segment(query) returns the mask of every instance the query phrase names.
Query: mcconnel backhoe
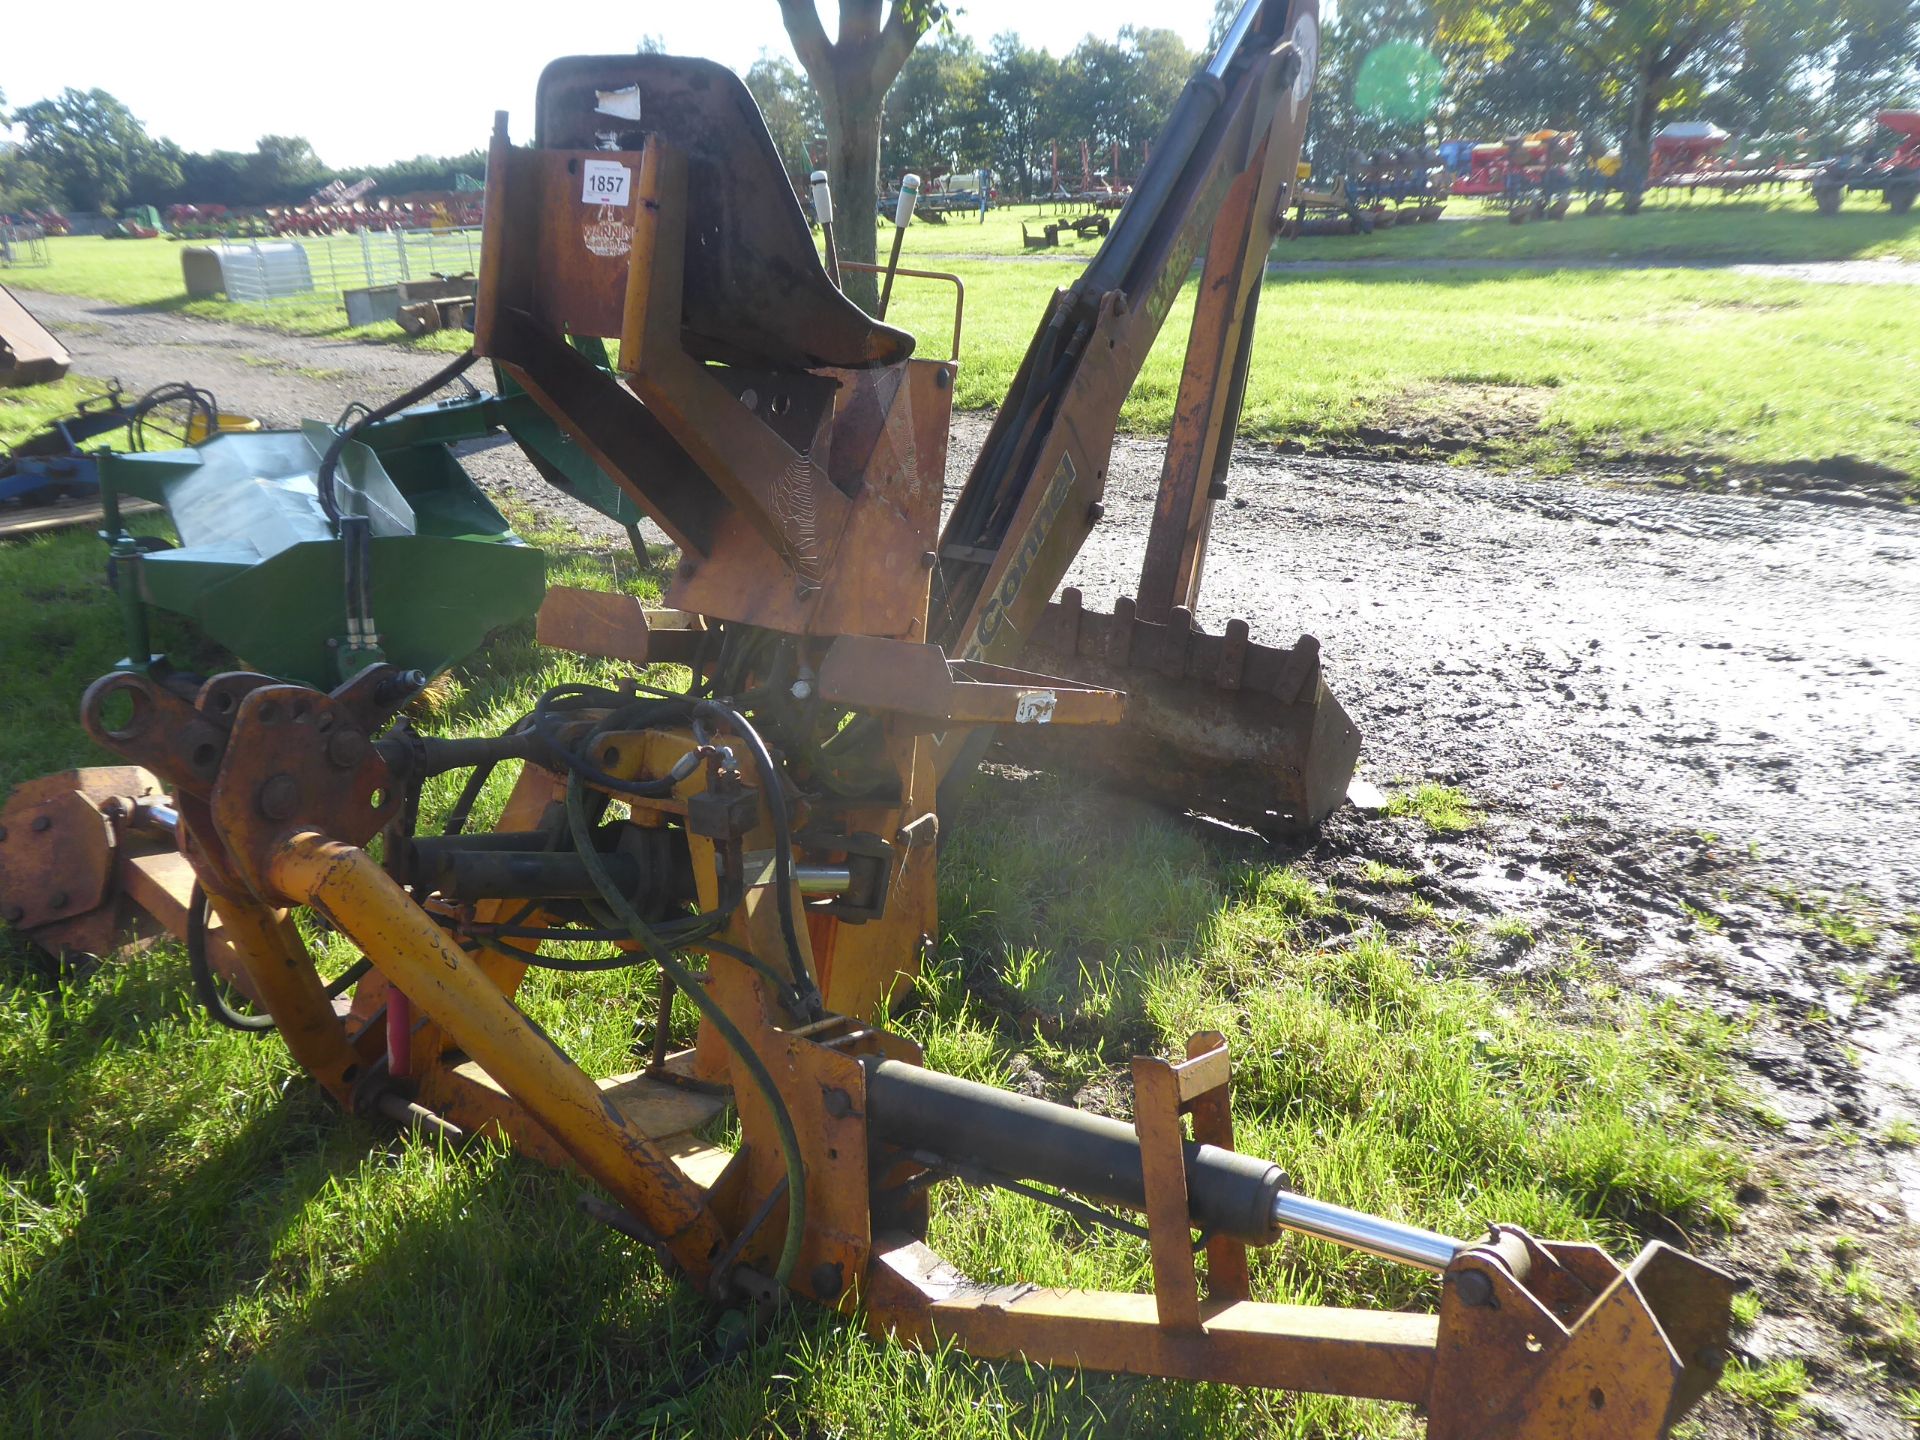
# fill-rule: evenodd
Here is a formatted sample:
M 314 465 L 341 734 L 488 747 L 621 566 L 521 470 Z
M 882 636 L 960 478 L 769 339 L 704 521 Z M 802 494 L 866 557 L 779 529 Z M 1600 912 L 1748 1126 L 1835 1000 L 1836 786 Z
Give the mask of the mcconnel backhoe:
M 1624 1268 L 1590 1245 L 1545 1243 L 1503 1224 L 1476 1238 L 1451 1238 L 1320 1202 L 1293 1189 L 1281 1163 L 1235 1151 L 1225 1041 L 1200 1034 L 1178 1060 L 1136 1059 L 1132 1124 L 937 1074 L 884 1017 L 933 937 L 939 787 L 965 774 L 992 733 L 1116 774 L 1177 804 L 1259 829 L 1313 825 L 1343 794 L 1358 739 L 1322 685 L 1315 643 L 1268 649 L 1240 623 L 1203 635 L 1191 615 L 1242 394 L 1266 254 L 1291 200 L 1318 48 L 1314 0 L 1247 0 L 1215 58 L 1187 88 L 1128 205 L 1090 266 L 1052 301 L 944 530 L 939 515 L 955 360 L 914 356 L 911 338 L 862 312 L 833 287 L 746 88 L 717 64 L 649 55 L 565 58 L 544 72 L 529 145 L 493 136 L 474 350 L 507 372 L 680 548 L 665 612 L 617 596 L 551 591 L 538 621 L 544 642 L 687 675 L 684 685 L 560 686 L 497 737 L 441 739 L 402 718 L 423 677 L 376 662 L 328 693 L 247 671 L 214 676 L 190 699 L 137 672 L 104 676 L 82 702 L 86 729 L 126 767 L 52 778 L 15 795 L 0 846 L 11 922 L 55 947 L 108 935 L 117 894 L 183 935 L 202 994 L 233 1023 L 271 1028 L 336 1101 L 452 1138 L 487 1132 L 585 1174 L 607 1195 L 599 1210 L 707 1296 L 831 1306 L 898 1340 L 1065 1366 L 1412 1401 L 1443 1440 L 1653 1440 L 1713 1385 L 1727 1342 L 1730 1278 L 1659 1243 Z M 1147 1235 L 1153 1293 L 1103 1293 L 968 1279 L 925 1244 L 930 1189 L 952 1183 L 1007 1186 Z M 1096 524 L 1118 408 L 1197 259 L 1200 291 L 1140 592 L 1111 615 L 1051 595 Z M 636 1074 L 589 1076 L 514 1003 L 527 970 L 657 966 L 662 1017 L 650 1063 Z M 1250 1295 L 1247 1249 L 1302 1232 L 1444 1274 L 1437 1315 L 1266 1304 Z M 365 958 L 324 980 L 291 917 L 314 911 Z M 496 830 L 465 830 L 488 775 L 519 767 Z M 417 827 L 423 785 L 466 777 L 438 834 Z M 664 1010 L 678 992 L 701 1016 L 694 1048 L 670 1054 Z M 618 343 L 610 371 L 582 357 L 581 336 Z M 738 1144 L 700 1138 L 730 1108 Z

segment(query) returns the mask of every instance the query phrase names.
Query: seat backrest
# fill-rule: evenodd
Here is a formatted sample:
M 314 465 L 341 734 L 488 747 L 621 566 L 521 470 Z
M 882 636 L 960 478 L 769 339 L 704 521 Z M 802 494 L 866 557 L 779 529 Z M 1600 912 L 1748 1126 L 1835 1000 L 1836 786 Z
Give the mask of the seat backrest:
M 537 89 L 535 145 L 552 149 L 640 149 L 643 135 L 656 134 L 686 155 L 688 207 L 682 311 L 684 347 L 698 359 L 776 368 L 863 367 L 901 362 L 912 352 L 912 337 L 874 320 L 834 288 L 823 267 L 808 225 L 757 105 L 738 75 L 711 61 L 657 55 L 573 56 L 549 64 Z

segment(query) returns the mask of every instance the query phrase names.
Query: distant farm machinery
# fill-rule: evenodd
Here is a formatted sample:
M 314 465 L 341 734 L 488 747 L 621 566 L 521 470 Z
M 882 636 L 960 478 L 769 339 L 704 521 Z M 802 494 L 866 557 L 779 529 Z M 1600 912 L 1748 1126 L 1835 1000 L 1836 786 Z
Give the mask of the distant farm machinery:
M 1815 202 L 1823 216 L 1837 213 L 1847 192 L 1879 193 L 1892 213 L 1901 215 L 1910 211 L 1920 191 L 1920 111 L 1887 109 L 1879 112 L 1875 118 L 1879 126 L 1900 138 L 1891 153 L 1881 158 L 1842 159 L 1825 162 L 1814 171 L 1809 182 Z
M 1373 152 L 1355 177 L 1348 181 L 1348 193 L 1357 209 L 1377 228 L 1410 223 L 1425 223 L 1439 220 L 1446 207 L 1445 170 L 1436 154 L 1420 146 Z

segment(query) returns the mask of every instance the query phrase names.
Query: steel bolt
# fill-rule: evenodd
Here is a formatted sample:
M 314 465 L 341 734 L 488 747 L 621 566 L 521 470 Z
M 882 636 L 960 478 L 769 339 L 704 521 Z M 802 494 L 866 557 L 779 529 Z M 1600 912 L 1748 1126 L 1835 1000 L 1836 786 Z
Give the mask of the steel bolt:
M 294 777 L 285 773 L 278 773 L 262 784 L 257 798 L 260 811 L 266 817 L 273 820 L 283 820 L 289 818 L 298 806 L 300 798 L 300 787 Z
M 50 897 L 49 901 L 50 907 L 56 910 L 65 908 L 70 900 L 66 891 L 56 891 Z
M 24 907 L 16 904 L 8 907 L 6 913 L 6 917 L 10 923 L 17 923 L 24 918 L 25 912 Z
M 52 822 L 49 816 L 43 814 L 35 817 L 31 823 L 31 829 L 36 833 L 43 833 L 51 828 Z
M 1104 503 L 1098 501 L 1089 502 L 1086 512 L 1086 523 L 1090 525 L 1097 523 L 1104 517 L 1105 511 Z

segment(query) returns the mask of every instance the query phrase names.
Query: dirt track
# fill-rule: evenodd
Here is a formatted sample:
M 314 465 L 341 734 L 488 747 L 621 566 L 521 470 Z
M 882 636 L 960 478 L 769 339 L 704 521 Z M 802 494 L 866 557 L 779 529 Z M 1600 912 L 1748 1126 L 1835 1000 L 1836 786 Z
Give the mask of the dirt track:
M 1367 735 L 1363 768 L 1377 778 L 1442 776 L 1516 814 L 1609 818 L 1624 829 L 1710 831 L 1779 858 L 1811 885 L 1868 887 L 1890 902 L 1920 887 L 1920 537 L 1920 514 L 1884 509 L 1490 473 L 1459 467 L 1284 456 L 1243 449 L 1213 532 L 1199 618 L 1211 631 L 1241 613 L 1259 639 L 1285 643 L 1302 631 L 1319 637 L 1330 683 Z M 1104 529 L 1068 578 L 1102 606 L 1131 586 L 1159 472 L 1158 444 L 1122 440 L 1112 463 Z
M 1395 461 L 1312 458 L 1241 449 L 1217 520 L 1200 619 L 1208 628 L 1245 614 L 1257 639 L 1320 638 L 1329 683 L 1366 735 L 1362 772 L 1385 786 L 1404 776 L 1457 782 L 1491 813 L 1481 832 L 1441 841 L 1413 824 L 1343 811 L 1302 861 L 1334 872 L 1375 857 L 1415 870 L 1421 896 L 1449 915 L 1524 914 L 1545 934 L 1585 934 L 1624 975 L 1732 1013 L 1758 1002 L 1771 1015 L 1756 1042 L 1755 1076 L 1786 1123 L 1755 1142 L 1775 1174 L 1795 1177 L 1754 1201 L 1745 1231 L 1728 1242 L 1734 1264 L 1767 1269 L 1783 1236 L 1864 1235 L 1884 1277 L 1912 1285 L 1920 1170 L 1909 1152 L 1865 1142 L 1898 1114 L 1920 1119 L 1920 965 L 1890 925 L 1920 905 L 1920 516 L 1911 509 L 1524 476 Z M 276 423 L 334 416 L 351 399 L 378 401 L 431 373 L 445 358 L 387 346 L 310 340 L 52 296 L 22 296 L 74 351 L 76 373 L 119 377 L 131 392 L 174 378 L 211 386 L 224 404 Z M 1812 1354 L 1825 1417 L 1844 1436 L 1901 1434 L 1846 1352 L 1825 1299 L 1788 1293 L 1767 1298 L 1786 1318 L 1751 1338 L 1753 1353 Z M 1131 588 L 1159 470 L 1157 444 L 1121 440 L 1110 469 L 1106 519 L 1070 578 L 1098 605 Z M 466 457 L 482 484 L 597 530 L 604 525 L 546 489 L 508 446 Z M 1880 926 L 1871 947 L 1826 938 L 1782 893 L 1822 893 Z M 985 434 L 982 416 L 956 422 L 950 494 Z M 1547 963 L 1546 947 L 1511 964 Z

